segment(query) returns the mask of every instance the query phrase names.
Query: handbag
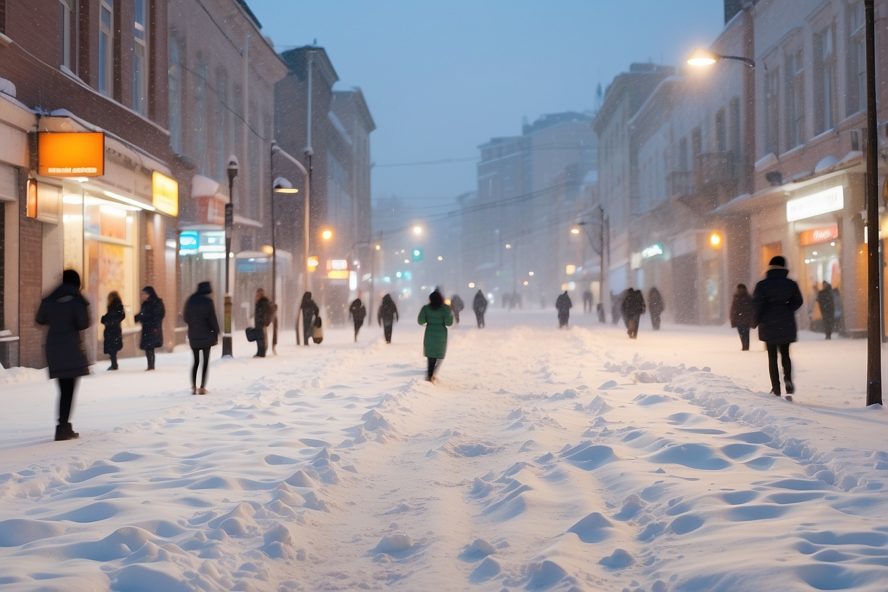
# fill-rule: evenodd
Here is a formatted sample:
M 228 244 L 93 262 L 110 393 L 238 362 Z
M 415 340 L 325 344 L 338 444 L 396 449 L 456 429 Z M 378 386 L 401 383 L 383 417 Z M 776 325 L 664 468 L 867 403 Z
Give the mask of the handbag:
M 250 342 L 255 342 L 258 338 L 258 330 L 254 327 L 247 327 L 245 330 L 247 340 Z
M 319 344 L 323 341 L 323 333 L 322 322 L 320 316 L 317 316 L 314 322 L 311 335 L 312 339 L 314 343 Z

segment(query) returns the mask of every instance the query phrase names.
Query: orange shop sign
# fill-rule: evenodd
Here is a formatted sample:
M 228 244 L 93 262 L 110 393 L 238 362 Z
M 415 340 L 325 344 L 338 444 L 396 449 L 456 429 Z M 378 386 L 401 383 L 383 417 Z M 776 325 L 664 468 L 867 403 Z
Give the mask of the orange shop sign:
M 801 246 L 807 246 L 825 243 L 838 239 L 839 234 L 838 224 L 833 224 L 825 227 L 809 229 L 804 231 L 799 234 L 799 242 Z
M 104 175 L 104 162 L 105 152 L 104 148 L 105 134 L 100 132 L 38 132 L 38 173 L 43 176 L 56 177 L 96 177 Z

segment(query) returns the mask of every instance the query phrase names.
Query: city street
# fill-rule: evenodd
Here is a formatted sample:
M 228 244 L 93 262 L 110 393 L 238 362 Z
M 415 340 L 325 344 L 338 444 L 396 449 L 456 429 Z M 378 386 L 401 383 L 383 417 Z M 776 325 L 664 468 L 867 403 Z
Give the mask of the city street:
M 793 404 L 768 394 L 767 357 L 759 341 L 745 353 L 731 328 L 668 325 L 655 334 L 645 316 L 637 341 L 629 340 L 622 328 L 574 313 L 569 330 L 559 330 L 553 311 L 492 312 L 483 331 L 467 322 L 452 331 L 437 383 L 423 381 L 422 331 L 406 313 L 386 346 L 378 326 L 365 327 L 355 345 L 349 328 L 329 328 L 323 345 L 297 348 L 292 332 L 283 332 L 277 356 L 254 360 L 251 344 L 235 340 L 233 360 L 219 360 L 220 347 L 214 348 L 207 397 L 189 394 L 190 350 L 158 355 L 156 372 L 145 373 L 143 358 L 125 358 L 116 374 L 97 364 L 79 386 L 72 421 L 81 438 L 67 442 L 52 442 L 56 392 L 43 371 L 20 368 L 0 371 L 4 417 L 0 426 L 0 583 L 4 590 L 461 590 L 792 590 L 823 589 L 883 590 L 888 576 L 888 415 L 881 407 L 865 408 L 865 342 L 804 332 L 792 349 L 797 391 Z

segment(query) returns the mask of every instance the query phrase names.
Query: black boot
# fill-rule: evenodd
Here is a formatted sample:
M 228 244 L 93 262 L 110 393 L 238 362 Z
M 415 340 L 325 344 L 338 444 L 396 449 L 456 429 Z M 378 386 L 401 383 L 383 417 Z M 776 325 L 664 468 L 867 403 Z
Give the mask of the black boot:
M 71 423 L 66 423 L 60 424 L 56 427 L 55 437 L 55 441 L 63 441 L 68 440 L 75 439 L 79 438 L 79 433 L 73 431 Z

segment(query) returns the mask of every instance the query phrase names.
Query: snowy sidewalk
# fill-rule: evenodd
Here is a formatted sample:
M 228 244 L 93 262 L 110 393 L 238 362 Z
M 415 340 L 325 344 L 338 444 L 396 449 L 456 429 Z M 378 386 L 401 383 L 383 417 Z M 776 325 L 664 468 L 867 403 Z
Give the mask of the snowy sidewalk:
M 465 325 L 454 331 L 438 384 L 422 381 L 421 332 L 407 317 L 395 330 L 395 343 L 387 347 L 375 326 L 352 345 L 348 331 L 331 331 L 321 347 L 281 346 L 279 356 L 255 361 L 244 343 L 234 350 L 245 357 L 212 364 L 209 397 L 193 397 L 186 387 L 190 351 L 158 357 L 158 372 L 144 374 L 142 360 L 125 360 L 120 374 L 98 372 L 81 384 L 73 419 L 82 439 L 65 443 L 50 442 L 55 385 L 17 373 L 15 382 L 1 386 L 6 415 L 0 435 L 0 587 L 11 590 L 371 590 L 792 590 L 825 589 L 884 590 L 888 575 L 888 453 L 881 450 L 888 419 L 884 410 L 863 408 L 863 341 L 822 342 L 811 335 L 793 348 L 799 394 L 795 405 L 768 395 L 764 351 L 739 352 L 739 340 L 729 329 L 668 327 L 656 334 L 645 325 L 634 343 L 621 330 L 576 317 L 571 331 L 557 331 L 554 314 L 496 312 L 483 332 Z

